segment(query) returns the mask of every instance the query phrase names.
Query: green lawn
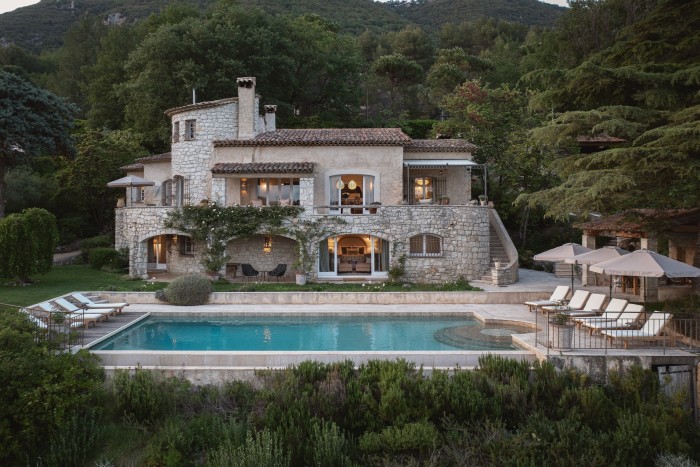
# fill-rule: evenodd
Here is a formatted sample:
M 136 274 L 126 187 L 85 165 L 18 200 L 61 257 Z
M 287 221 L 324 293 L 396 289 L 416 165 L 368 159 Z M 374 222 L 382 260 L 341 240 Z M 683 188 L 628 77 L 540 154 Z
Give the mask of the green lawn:
M 25 306 L 75 291 L 153 291 L 166 287 L 166 283 L 149 283 L 145 281 L 132 279 L 122 274 L 95 270 L 83 265 L 56 266 L 47 274 L 35 277 L 33 284 L 20 286 L 0 284 L 0 303 L 21 306 Z M 470 286 L 464 279 L 441 285 L 420 285 L 384 284 L 377 282 L 371 282 L 347 284 L 319 283 L 310 283 L 304 286 L 298 286 L 293 283 L 228 283 L 221 281 L 214 284 L 214 290 L 218 292 L 253 291 L 331 291 L 366 292 L 439 291 L 480 291 L 480 289 Z

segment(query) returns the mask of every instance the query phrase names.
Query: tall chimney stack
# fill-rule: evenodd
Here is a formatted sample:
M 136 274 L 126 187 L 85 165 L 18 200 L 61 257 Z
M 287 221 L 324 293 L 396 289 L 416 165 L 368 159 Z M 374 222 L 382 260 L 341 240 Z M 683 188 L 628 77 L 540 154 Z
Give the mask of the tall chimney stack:
M 256 81 L 255 77 L 241 77 L 237 79 L 238 89 L 238 139 L 252 139 L 255 135 L 255 120 L 257 116 L 257 110 L 255 107 L 255 87 Z
M 265 131 L 276 131 L 276 115 L 277 105 L 264 105 L 265 113 L 265 118 L 264 116 L 265 124 Z

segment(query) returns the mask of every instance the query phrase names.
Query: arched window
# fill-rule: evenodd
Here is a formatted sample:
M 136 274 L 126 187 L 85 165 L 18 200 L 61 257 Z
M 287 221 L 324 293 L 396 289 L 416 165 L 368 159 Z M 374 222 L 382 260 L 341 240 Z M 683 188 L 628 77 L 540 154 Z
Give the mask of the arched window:
M 438 236 L 429 234 L 419 234 L 421 235 L 416 235 L 410 238 L 410 248 L 409 252 L 410 256 L 442 256 L 442 238 Z

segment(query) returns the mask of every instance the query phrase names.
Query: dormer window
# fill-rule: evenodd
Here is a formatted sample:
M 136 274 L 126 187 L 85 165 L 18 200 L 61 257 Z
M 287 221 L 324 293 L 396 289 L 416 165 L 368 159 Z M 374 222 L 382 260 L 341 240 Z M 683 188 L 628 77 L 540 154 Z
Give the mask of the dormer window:
M 172 141 L 175 142 L 179 142 L 180 138 L 180 123 L 178 122 L 174 122 L 173 124 Z
M 185 140 L 194 140 L 196 136 L 196 120 L 186 120 L 185 123 Z

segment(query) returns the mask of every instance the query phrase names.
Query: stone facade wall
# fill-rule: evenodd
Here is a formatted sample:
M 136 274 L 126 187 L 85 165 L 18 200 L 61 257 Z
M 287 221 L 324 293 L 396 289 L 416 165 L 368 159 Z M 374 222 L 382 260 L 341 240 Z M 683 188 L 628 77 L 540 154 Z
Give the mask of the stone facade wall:
M 272 247 L 270 252 L 263 252 L 264 235 L 256 235 L 250 237 L 231 240 L 227 245 L 227 255 L 230 257 L 229 262 L 251 264 L 257 271 L 269 271 L 275 268 L 279 264 L 287 264 L 287 269 L 285 275 L 290 277 L 293 273 L 292 264 L 295 263 L 297 246 L 296 241 L 292 239 L 280 236 L 272 236 Z M 242 275 L 239 269 L 237 276 Z
M 375 200 L 387 205 L 401 204 L 403 199 L 403 148 L 399 146 L 311 146 L 307 147 L 293 146 L 272 146 L 268 147 L 224 147 L 214 148 L 211 165 L 221 162 L 259 163 L 264 162 L 311 162 L 315 163 L 313 190 L 313 205 L 329 205 L 329 176 L 339 174 L 366 174 L 375 176 Z
M 180 132 L 179 141 L 173 142 L 171 147 L 172 159 L 172 176 L 179 175 L 185 177 L 188 186 L 189 198 L 190 203 L 196 204 L 203 199 L 208 199 L 211 195 L 211 164 L 210 159 L 214 140 L 235 138 L 237 134 L 238 118 L 238 102 L 229 102 L 219 106 L 188 110 L 177 113 L 172 116 L 172 123 L 179 122 Z M 196 120 L 195 140 L 185 140 L 185 120 Z
M 348 223 L 337 228 L 337 235 L 353 234 L 377 236 L 391 242 L 391 259 L 392 265 L 402 255 L 406 255 L 406 279 L 415 282 L 436 283 L 451 282 L 462 276 L 468 280 L 474 280 L 484 275 L 489 268 L 489 229 L 488 208 L 479 206 L 380 206 L 376 215 L 343 216 Z M 117 248 L 128 247 L 130 251 L 130 275 L 143 276 L 147 271 L 147 239 L 157 235 L 173 235 L 179 232 L 163 228 L 163 222 L 170 208 L 123 208 L 117 210 L 115 244 Z M 254 236 L 247 239 L 235 239 L 228 243 L 228 253 L 232 262 L 250 263 L 259 270 L 271 270 L 279 263 L 287 263 L 290 269 L 296 255 L 296 246 L 292 239 L 273 236 L 272 254 L 263 254 L 262 249 L 262 236 Z M 409 238 L 419 234 L 430 234 L 440 236 L 443 240 L 443 255 L 438 257 L 409 257 Z M 170 248 L 168 256 L 168 268 L 173 272 L 204 272 L 199 259 L 205 245 L 195 244 L 195 256 L 180 256 L 177 247 Z M 324 217 L 307 214 L 303 214 L 309 218 Z

